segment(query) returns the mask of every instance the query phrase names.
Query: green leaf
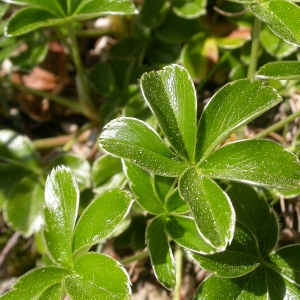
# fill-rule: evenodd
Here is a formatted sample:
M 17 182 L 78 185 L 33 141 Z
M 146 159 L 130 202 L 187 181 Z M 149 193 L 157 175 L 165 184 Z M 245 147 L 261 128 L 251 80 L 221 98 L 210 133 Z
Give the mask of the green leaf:
M 151 262 L 155 275 L 159 282 L 167 289 L 172 290 L 175 288 L 175 264 L 172 252 L 165 232 L 164 225 L 166 220 L 164 216 L 157 216 L 148 226 L 146 232 L 146 238 L 147 242 L 148 250 L 150 254 Z
M 224 146 L 217 150 L 199 165 L 202 175 L 214 178 L 237 181 L 264 186 L 268 186 L 282 188 L 291 188 L 299 186 L 300 180 L 300 165 L 296 156 L 280 145 L 274 142 L 266 140 L 241 140 Z
M 47 247 L 48 253 L 52 260 L 58 264 L 69 268 L 73 265 L 72 258 L 72 241 L 73 231 L 77 215 L 79 200 L 79 193 L 78 186 L 74 177 L 68 168 L 61 166 L 54 169 L 48 177 L 46 182 L 45 193 L 45 205 L 44 212 L 45 226 L 44 235 L 45 243 Z
M 264 26 L 261 31 L 260 36 L 260 42 L 266 51 L 268 53 L 273 56 L 274 56 L 279 59 L 281 59 L 290 55 L 294 52 L 297 51 L 297 47 L 293 45 L 289 44 L 284 41 L 279 37 L 271 32 L 269 28 L 266 26 Z
M 233 300 L 250 299 L 261 300 L 274 299 L 272 298 L 268 298 L 267 291 L 265 271 L 261 266 L 253 272 L 249 274 L 239 278 L 233 279 L 227 279 L 218 277 L 213 275 L 204 280 L 198 288 L 194 296 L 194 300 L 202 300 L 206 299 L 213 300 L 217 300 L 222 299 L 225 294 L 227 298 Z
M 148 125 L 144 122 L 133 118 L 118 118 L 108 123 L 104 128 L 99 140 L 100 147 L 105 151 L 115 156 L 122 158 L 158 175 L 169 176 L 177 176 L 181 174 L 186 167 L 186 163 L 178 158 L 169 150 L 156 132 Z
M 229 242 L 230 243 L 233 237 L 235 222 L 235 213 L 229 198 L 213 180 L 202 175 L 200 171 L 195 168 L 190 168 L 184 173 L 179 180 L 179 191 L 181 196 L 188 204 L 190 208 L 196 224 L 203 239 L 212 246 L 218 250 L 224 250 Z
M 203 112 L 199 123 L 197 145 L 197 161 L 206 159 L 209 154 L 223 141 L 239 128 L 243 126 L 282 101 L 281 97 L 277 94 L 275 90 L 270 87 L 265 87 L 261 82 L 247 79 L 243 79 L 227 84 L 218 91 L 212 98 L 205 108 Z
M 206 14 L 206 7 L 207 1 L 205 0 L 171 0 L 173 7 L 174 12 L 180 17 L 189 19 L 196 18 L 202 15 Z
M 188 73 L 184 68 L 178 65 L 167 66 L 161 71 L 146 73 L 142 76 L 140 82 L 141 91 L 147 103 L 156 117 L 163 132 L 178 154 L 192 161 L 194 160 L 196 137 L 196 107 L 197 103 L 196 94 L 193 82 Z
M 43 223 L 43 214 L 44 192 L 44 188 L 42 180 L 39 176 L 35 175 L 26 176 L 16 183 L 13 188 L 7 196 L 4 208 L 4 214 L 6 223 L 10 225 L 14 230 L 21 232 L 24 236 L 29 237 L 34 233 L 40 230 L 41 226 Z
M 259 251 L 261 257 L 267 257 L 277 244 L 279 232 L 279 227 L 277 217 L 273 210 L 271 210 L 265 199 L 259 196 L 254 189 L 247 185 L 239 183 L 231 182 L 229 187 L 226 191 L 230 198 L 235 210 L 237 222 L 241 223 L 244 226 L 252 233 L 256 240 Z
M 133 164 L 124 161 L 124 171 L 129 181 L 131 189 L 135 195 L 136 200 L 139 205 L 145 210 L 155 215 L 161 214 L 165 212 L 162 200 L 160 199 L 155 191 L 153 177 L 151 174 Z
M 74 234 L 73 247 L 75 251 L 83 247 L 89 247 L 98 243 L 110 235 L 117 226 L 120 225 L 129 211 L 132 201 L 130 193 L 124 191 L 119 188 L 116 188 L 104 193 L 94 200 L 86 209 L 81 216 L 76 226 Z
M 1 299 L 6 300 L 13 300 L 20 299 L 24 300 L 41 299 L 46 299 L 44 296 L 45 294 L 51 296 L 56 293 L 53 289 L 56 289 L 57 285 L 61 286 L 61 282 L 65 276 L 69 275 L 70 271 L 62 268 L 56 267 L 43 267 L 45 268 L 36 269 L 31 271 L 20 277 L 16 284 L 14 284 L 13 289 L 1 296 Z M 47 299 L 56 299 L 48 297 Z
M 80 190 L 81 191 L 89 187 L 90 187 L 91 183 L 90 176 L 91 170 L 89 162 L 85 159 L 81 157 L 75 155 L 67 154 L 63 154 L 56 156 L 48 165 L 46 171 L 50 172 L 52 169 L 60 165 L 63 165 L 68 166 L 72 173 L 75 177 L 77 183 Z
M 184 214 L 190 211 L 188 204 L 180 197 L 180 196 L 178 188 L 176 188 L 169 196 L 166 201 L 165 207 L 166 205 L 166 211 L 169 213 Z
M 212 272 L 216 275 L 221 277 L 232 278 L 242 276 L 252 271 L 259 266 L 261 261 L 259 258 L 259 251 L 257 247 L 255 238 L 248 229 L 239 223 L 237 223 L 234 235 L 232 242 L 225 251 L 211 255 L 193 254 L 193 258 L 199 263 L 201 267 L 208 271 Z
M 164 0 L 145 0 L 143 3 L 139 16 L 140 16 L 140 21 L 144 26 L 152 28 L 155 27 L 159 26 L 161 22 L 162 22 L 166 15 L 170 4 Z
M 61 283 L 59 283 L 52 286 L 46 290 L 45 291 L 39 298 L 39 300 L 53 300 L 62 299 L 65 294 L 64 288 L 63 288 Z
M 300 39 L 299 24 L 298 20 L 300 19 L 300 7 L 290 1 L 284 0 L 272 0 L 270 1 L 265 1 L 249 5 L 250 9 L 255 16 L 267 24 L 271 30 L 277 35 L 287 42 L 296 45 L 300 46 Z
M 262 79 L 266 79 L 285 80 L 299 80 L 300 78 L 300 62 L 289 61 L 285 61 L 279 62 L 280 61 L 276 62 L 272 62 L 268 63 L 261 67 L 255 75 L 255 77 Z
M 270 259 L 272 263 L 276 266 L 275 270 L 279 271 L 282 276 L 287 280 L 293 284 L 297 285 L 299 289 L 300 287 L 300 259 L 299 261 L 300 245 L 298 244 L 296 245 L 292 245 L 284 247 L 278 250 L 274 253 L 270 255 Z M 300 289 L 297 294 L 300 295 Z
M 42 27 L 55 26 L 64 23 L 64 19 L 57 18 L 57 16 L 51 12 L 46 10 L 42 8 L 34 7 L 28 7 L 18 11 L 11 17 L 7 23 L 5 30 L 5 35 L 10 37 L 24 34 Z
M 212 247 L 201 237 L 193 219 L 185 216 L 180 216 L 170 215 L 167 220 L 165 226 L 167 232 L 170 237 L 178 244 L 192 251 L 204 254 L 211 254 L 216 252 L 216 249 Z
M 130 285 L 129 278 L 126 272 L 117 261 L 107 255 L 96 253 L 88 253 L 76 260 L 74 267 L 76 274 L 67 276 L 64 281 L 67 293 L 73 300 L 92 299 L 99 299 L 130 300 Z

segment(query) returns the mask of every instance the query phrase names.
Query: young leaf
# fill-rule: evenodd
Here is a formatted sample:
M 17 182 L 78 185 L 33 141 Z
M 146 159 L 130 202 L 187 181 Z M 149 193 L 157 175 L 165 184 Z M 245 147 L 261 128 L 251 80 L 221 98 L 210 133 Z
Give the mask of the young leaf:
M 232 239 L 235 225 L 235 213 L 229 198 L 213 180 L 202 175 L 200 171 L 195 168 L 190 168 L 183 174 L 179 180 L 179 191 L 181 196 L 188 204 L 190 208 L 196 224 L 203 239 L 212 246 L 218 250 L 224 250 L 229 242 L 230 243 Z
M 44 187 L 39 176 L 35 175 L 25 176 L 18 182 L 16 184 L 8 195 L 7 200 L 4 207 L 4 214 L 5 220 L 11 227 L 17 231 L 21 232 L 24 236 L 29 237 L 34 233 L 40 230 L 41 226 L 43 223 L 43 209 L 42 209 L 44 201 Z
M 174 12 L 179 16 L 183 18 L 189 19 L 196 18 L 202 15 L 206 14 L 206 7 L 207 1 L 205 0 L 171 0 L 173 7 Z
M 100 147 L 105 151 L 115 156 L 119 157 L 136 164 L 144 169 L 159 175 L 175 177 L 181 174 L 186 167 L 187 163 L 181 160 L 170 151 L 156 132 L 148 125 L 144 122 L 133 118 L 118 118 L 108 123 L 104 128 L 99 140 Z
M 196 160 L 205 160 L 210 153 L 222 142 L 240 127 L 248 123 L 277 104 L 282 100 L 275 90 L 270 87 L 266 87 L 259 81 L 245 79 L 241 79 L 231 83 L 228 83 L 215 94 L 205 108 L 200 119 L 198 131 Z
M 262 79 L 286 80 L 299 80 L 300 78 L 300 62 L 288 61 L 280 61 L 276 62 L 272 62 L 268 63 L 261 67 L 255 75 L 255 77 Z
M 160 283 L 167 289 L 172 290 L 175 288 L 175 264 L 172 252 L 165 232 L 164 225 L 166 220 L 164 216 L 157 216 L 148 226 L 146 232 L 146 238 L 147 242 L 148 250 L 150 254 L 151 262 L 155 275 Z
M 241 183 L 231 182 L 230 187 L 226 192 L 229 196 L 234 207 L 237 221 L 248 229 L 255 237 L 257 246 L 258 246 L 260 255 L 262 257 L 269 255 L 276 245 L 278 240 L 279 230 L 278 220 L 273 210 L 271 210 L 267 202 L 255 192 L 255 190 L 249 186 Z
M 196 137 L 196 126 L 197 122 L 196 117 L 196 92 L 192 81 L 187 71 L 182 67 L 178 65 L 174 65 L 163 68 L 165 69 L 155 72 L 145 73 L 141 78 L 140 83 L 141 91 L 148 105 L 156 117 L 163 132 L 177 153 L 183 157 L 187 158 L 191 161 L 194 160 Z
M 264 1 L 249 5 L 250 9 L 255 16 L 267 24 L 272 31 L 277 35 L 287 42 L 296 45 L 300 46 L 300 40 L 299 25 L 298 21 L 300 18 L 300 7 L 290 1 L 284 0 L 272 0 L 270 1 Z
M 48 252 L 52 260 L 58 264 L 69 268 L 73 266 L 72 257 L 72 237 L 78 209 L 79 201 L 79 193 L 78 186 L 74 177 L 68 168 L 62 166 L 54 169 L 48 177 L 46 182 L 45 193 L 45 206 L 44 210 L 45 228 L 43 233 Z
M 57 288 L 61 289 L 61 282 L 65 276 L 70 275 L 70 271 L 62 268 L 56 267 L 43 267 L 45 268 L 36 269 L 31 271 L 20 277 L 16 284 L 14 284 L 13 289 L 1 296 L 1 300 L 13 300 L 20 299 L 24 300 L 41 299 L 59 299 L 54 297 L 57 293 Z M 49 298 L 44 298 L 45 294 L 49 296 Z M 62 297 L 61 292 L 59 297 Z
M 115 228 L 123 221 L 129 210 L 132 203 L 131 194 L 118 188 L 115 188 L 104 193 L 92 202 L 86 209 L 81 216 L 75 228 L 73 242 L 73 250 L 75 251 L 83 247 L 89 247 L 100 242 L 112 233 Z
M 123 165 L 124 171 L 129 181 L 131 189 L 135 195 L 137 203 L 144 209 L 149 212 L 155 215 L 161 214 L 165 213 L 165 209 L 162 201 L 155 192 L 154 185 L 153 176 L 144 170 L 131 163 L 123 161 Z
M 246 274 L 252 271 L 260 265 L 259 251 L 257 247 L 255 238 L 248 229 L 239 223 L 237 222 L 233 240 L 231 244 L 227 247 L 225 251 L 211 255 L 193 254 L 193 258 L 206 270 L 212 272 L 218 276 L 228 278 L 233 278 L 241 276 Z
M 266 140 L 241 140 L 224 146 L 217 150 L 199 165 L 202 175 L 209 176 L 215 178 L 237 181 L 264 186 L 268 186 L 282 188 L 291 188 L 299 186 L 300 182 L 300 165 L 296 156 L 280 145 L 274 142 Z
M 126 272 L 117 261 L 110 257 L 103 254 L 95 253 L 88 253 L 76 259 L 74 267 L 76 274 L 67 276 L 64 281 L 67 293 L 73 300 L 92 299 L 104 299 L 125 300 L 129 300 L 131 292 L 129 278 Z
M 166 221 L 165 228 L 169 236 L 178 244 L 192 251 L 197 252 L 203 254 L 211 254 L 216 252 L 216 249 L 211 246 L 201 237 L 193 219 L 185 216 L 180 216 L 170 215 Z

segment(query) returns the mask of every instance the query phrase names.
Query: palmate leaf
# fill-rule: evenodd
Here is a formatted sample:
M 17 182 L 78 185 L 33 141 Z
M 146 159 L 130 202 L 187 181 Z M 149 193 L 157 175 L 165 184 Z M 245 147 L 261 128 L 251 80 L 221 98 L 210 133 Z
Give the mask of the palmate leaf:
M 132 118 L 127 118 L 123 117 L 110 121 L 104 128 L 99 140 L 100 147 L 106 152 L 138 165 L 146 170 L 159 175 L 174 177 L 180 175 L 185 169 L 187 165 L 186 161 L 181 160 L 168 149 L 161 138 L 159 136 L 149 125 L 142 121 Z
M 37 28 L 60 25 L 77 20 L 81 20 L 93 18 L 109 14 L 135 14 L 137 12 L 133 5 L 127 0 L 120 0 L 116 1 L 104 0 L 100 4 L 98 0 L 71 0 L 73 1 L 63 0 L 40 1 L 34 0 L 4 0 L 5 2 L 30 6 L 16 12 L 9 20 L 6 26 L 5 32 L 7 36 L 14 36 L 23 34 L 37 29 Z
M 74 177 L 68 168 L 64 167 L 56 167 L 47 178 L 45 190 L 45 206 L 44 210 L 45 228 L 43 233 L 46 246 L 51 259 L 59 265 L 69 268 L 73 266 L 72 255 L 72 245 L 73 231 L 77 215 L 79 200 L 79 193 L 78 186 Z
M 192 80 L 187 71 L 182 67 L 177 65 L 173 65 L 163 68 L 165 69 L 155 72 L 145 73 L 141 78 L 140 83 L 142 95 L 158 121 L 161 128 L 176 152 L 183 157 L 187 158 L 191 161 L 194 161 L 196 138 L 196 126 L 197 122 L 196 115 L 196 92 Z
M 231 83 L 228 83 L 215 94 L 205 108 L 200 119 L 198 131 L 196 160 L 204 161 L 207 157 L 216 147 L 241 126 L 245 125 L 283 100 L 281 98 L 273 88 L 264 86 L 262 82 L 246 79 L 242 79 Z
M 123 300 L 129 300 L 131 291 L 129 278 L 126 272 L 117 261 L 107 255 L 96 253 L 87 253 L 76 260 L 74 266 L 75 274 L 68 276 L 64 279 L 64 282 L 67 293 L 73 300 L 92 299 Z
M 169 242 L 167 237 L 165 231 L 164 225 L 166 220 L 164 216 L 158 216 L 149 224 L 146 230 L 146 238 L 149 254 L 150 254 L 151 262 L 155 275 L 160 283 L 169 290 L 173 290 L 175 287 L 175 264 L 173 256 Z
M 300 46 L 299 20 L 300 16 L 300 7 L 290 1 L 284 0 L 272 0 L 270 1 L 260 1 L 255 4 L 249 5 L 250 9 L 255 16 L 267 24 L 271 30 L 277 35 L 287 42 L 295 45 Z
M 285 189 L 298 187 L 300 183 L 300 165 L 297 157 L 282 146 L 274 142 L 266 140 L 241 140 L 221 147 L 199 164 L 199 168 L 202 174 L 214 178 L 223 179 L 244 182 L 264 186 L 276 187 Z
M 235 226 L 235 213 L 229 198 L 215 182 L 211 179 L 202 175 L 196 168 L 190 168 L 180 177 L 179 184 L 179 191 L 182 198 L 188 203 L 198 229 L 203 239 L 213 247 L 220 251 L 224 250 L 229 242 L 230 243 L 232 239 Z
M 71 274 L 69 270 L 57 267 L 45 267 L 39 269 L 33 270 L 20 277 L 17 282 L 10 291 L 0 297 L 1 299 L 6 300 L 13 300 L 20 299 L 25 300 L 40 299 L 58 299 L 63 296 L 62 291 L 62 285 L 61 283 L 64 277 Z M 59 295 L 59 298 L 56 296 Z

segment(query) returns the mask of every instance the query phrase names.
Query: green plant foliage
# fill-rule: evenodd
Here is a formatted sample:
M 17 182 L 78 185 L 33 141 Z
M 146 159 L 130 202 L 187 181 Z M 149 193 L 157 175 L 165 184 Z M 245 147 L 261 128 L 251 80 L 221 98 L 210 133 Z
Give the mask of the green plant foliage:
M 50 1 L 20 0 L 5 0 L 5 2 L 21 5 L 28 5 L 29 7 L 24 8 L 16 12 L 9 20 L 6 27 L 6 36 L 14 36 L 23 34 L 37 29 L 37 28 L 61 25 L 66 23 L 73 22 L 77 20 L 82 20 L 94 18 L 108 14 L 132 14 L 136 13 L 135 9 L 131 3 L 127 0 L 113 1 L 102 1 L 101 5 L 95 0 L 89 1 L 85 0 L 77 1 L 56 1 L 58 0 Z
M 300 62 L 289 61 L 286 61 L 282 62 L 272 62 L 268 63 L 260 68 L 257 72 L 255 76 L 256 77 L 260 79 L 265 79 L 286 80 L 298 80 L 300 77 Z
M 236 231 L 232 243 L 224 252 L 210 255 L 193 254 L 193 258 L 204 268 L 211 271 L 215 274 L 207 278 L 199 287 L 193 299 L 220 299 L 224 293 L 232 299 L 263 299 L 296 299 L 300 297 L 299 280 L 299 245 L 293 245 L 282 248 L 273 252 L 278 238 L 278 221 L 273 211 L 271 211 L 266 202 L 261 198 L 248 186 L 235 183 L 229 188 L 228 193 L 232 200 L 233 205 L 236 211 L 237 221 Z M 246 198 L 249 203 L 245 206 Z
M 170 0 L 173 5 L 173 9 L 176 14 L 181 17 L 189 19 L 194 18 L 196 18 L 206 13 L 206 7 L 207 1 L 205 0 Z
M 73 299 L 95 299 L 99 296 L 103 299 L 129 299 L 130 292 L 129 279 L 127 274 L 119 263 L 110 257 L 100 253 L 85 253 L 87 249 L 109 235 L 121 224 L 129 210 L 132 201 L 129 193 L 118 188 L 106 192 L 92 202 L 83 213 L 75 227 L 79 202 L 79 188 L 74 176 L 68 168 L 60 166 L 51 172 L 46 182 L 44 216 L 45 221 L 43 242 L 54 265 L 30 271 L 19 279 L 12 289 L 3 295 L 0 299 L 61 299 L 66 294 Z M 84 251 L 77 251 L 81 247 Z

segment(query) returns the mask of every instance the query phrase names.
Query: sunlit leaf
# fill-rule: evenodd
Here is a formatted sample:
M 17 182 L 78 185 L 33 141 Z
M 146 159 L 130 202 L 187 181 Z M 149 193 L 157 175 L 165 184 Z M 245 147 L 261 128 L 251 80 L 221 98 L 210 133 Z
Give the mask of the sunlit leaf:
M 280 61 L 276 62 L 271 62 L 266 64 L 259 69 L 255 75 L 255 77 L 262 79 L 266 79 L 285 80 L 299 80 L 300 78 L 300 62 L 289 61 L 285 61 L 279 62 Z
M 47 178 L 45 190 L 45 203 L 44 214 L 45 224 L 44 237 L 48 252 L 53 261 L 62 266 L 71 267 L 73 263 L 72 260 L 72 243 L 73 231 L 77 215 L 79 200 L 79 193 L 78 186 L 74 177 L 68 168 L 64 167 L 56 167 Z
M 151 262 L 155 275 L 160 283 L 169 290 L 173 290 L 175 287 L 175 264 L 172 252 L 165 232 L 164 225 L 166 220 L 164 216 L 159 216 L 154 219 L 147 227 L 146 236 L 148 250 L 150 254 Z
M 265 86 L 260 82 L 246 79 L 243 79 L 227 84 L 218 91 L 212 98 L 205 108 L 203 112 L 199 123 L 197 145 L 197 160 L 203 160 L 224 140 L 240 127 L 248 123 L 277 104 L 282 100 L 275 90 L 270 87 Z
M 182 175 L 179 181 L 179 191 L 181 196 L 188 204 L 190 208 L 196 224 L 203 239 L 213 247 L 219 250 L 224 250 L 229 242 L 230 243 L 232 239 L 235 226 L 235 214 L 229 198 L 213 180 L 202 175 L 200 171 L 194 168 L 190 168 Z
M 133 118 L 118 118 L 108 123 L 104 128 L 99 140 L 100 147 L 106 152 L 134 163 L 143 168 L 158 175 L 173 176 L 177 176 L 181 174 L 186 167 L 186 163 L 178 158 L 169 150 L 156 132 L 148 125 L 144 122 Z
M 189 19 L 196 18 L 206 13 L 206 7 L 207 1 L 205 0 L 171 0 L 173 7 L 174 12 L 180 17 Z
M 12 290 L 1 296 L 1 299 L 6 300 L 13 300 L 20 299 L 24 300 L 41 299 L 46 299 L 44 296 L 46 295 L 51 296 L 47 299 L 58 299 L 53 297 L 53 296 L 57 295 L 57 286 L 61 286 L 61 282 L 65 276 L 69 275 L 70 271 L 62 268 L 56 267 L 43 267 L 45 268 L 36 269 L 31 271 L 20 277 L 16 284 L 13 286 Z
M 96 253 L 87 253 L 76 260 L 74 267 L 75 273 L 74 275 L 67 276 L 64 281 L 67 293 L 73 300 L 91 299 L 124 300 L 129 300 L 131 292 L 129 278 L 126 272 L 117 261 L 107 255 Z
M 147 103 L 156 117 L 162 130 L 177 153 L 184 157 L 189 158 L 190 162 L 194 160 L 194 156 L 196 139 L 196 126 L 197 122 L 196 117 L 196 94 L 193 83 L 187 71 L 182 67 L 178 65 L 173 65 L 164 68 L 164 69 L 157 72 L 146 73 L 142 76 L 140 81 L 141 91 Z
M 299 186 L 300 165 L 296 156 L 280 145 L 274 142 L 267 140 L 243 140 L 228 144 L 218 149 L 200 164 L 199 167 L 203 175 L 215 178 L 237 181 L 264 186 L 268 186 L 282 188 L 291 188 Z
M 123 221 L 129 210 L 132 203 L 131 195 L 127 192 L 120 189 L 121 188 L 116 188 L 102 194 L 91 203 L 85 210 L 78 221 L 74 233 L 73 249 L 77 250 L 83 247 L 89 247 L 100 242 L 113 232 L 114 229 Z

